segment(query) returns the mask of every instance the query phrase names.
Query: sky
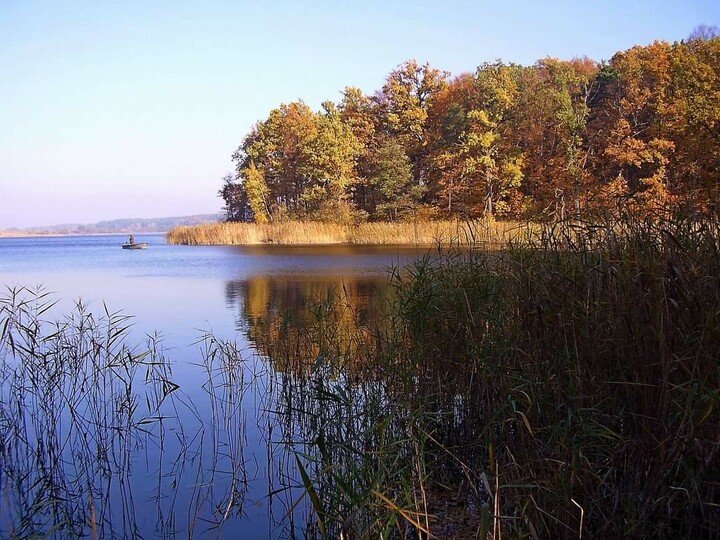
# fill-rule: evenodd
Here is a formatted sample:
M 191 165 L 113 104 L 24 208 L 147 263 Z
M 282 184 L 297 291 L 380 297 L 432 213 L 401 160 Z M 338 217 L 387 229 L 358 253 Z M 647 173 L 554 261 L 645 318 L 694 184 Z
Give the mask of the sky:
M 72 223 L 91 223 L 108 219 L 137 217 L 150 218 L 220 212 L 224 202 L 217 196 L 224 175 L 233 171 L 232 155 L 254 123 L 282 103 L 302 99 L 316 110 L 324 100 L 340 101 L 342 88 L 355 85 L 369 95 L 381 88 L 388 72 L 411 58 L 455 74 L 474 71 L 479 64 L 499 59 L 528 66 L 547 56 L 563 59 L 586 56 L 597 61 L 610 59 L 615 52 L 657 40 L 676 41 L 686 38 L 700 24 L 720 26 L 720 0 L 491 1 L 419 0 L 308 1 L 66 0 L 58 1 L 0 0 L 0 229 Z

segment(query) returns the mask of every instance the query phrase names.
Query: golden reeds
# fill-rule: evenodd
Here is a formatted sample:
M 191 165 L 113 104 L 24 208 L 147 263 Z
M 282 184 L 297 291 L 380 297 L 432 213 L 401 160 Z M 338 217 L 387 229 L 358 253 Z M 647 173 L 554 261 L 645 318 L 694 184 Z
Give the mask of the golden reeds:
M 348 225 L 307 221 L 285 221 L 272 224 L 242 223 L 219 223 L 173 228 L 166 236 L 168 243 L 186 245 L 243 245 L 266 244 L 292 245 L 335 244 L 379 245 L 427 245 L 442 244 L 467 245 L 490 244 L 501 245 L 511 241 L 521 241 L 529 236 L 533 228 L 531 225 L 489 220 L 467 221 L 389 222 L 376 222 Z

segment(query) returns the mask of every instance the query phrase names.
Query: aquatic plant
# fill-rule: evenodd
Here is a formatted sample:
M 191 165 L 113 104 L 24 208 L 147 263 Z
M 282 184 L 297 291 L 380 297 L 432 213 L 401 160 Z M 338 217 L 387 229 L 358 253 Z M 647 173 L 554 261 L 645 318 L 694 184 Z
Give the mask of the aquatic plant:
M 522 240 L 536 227 L 532 225 L 522 225 L 512 222 L 497 222 L 493 220 L 468 221 L 384 222 L 362 223 L 358 225 L 345 225 L 332 223 L 289 221 L 282 221 L 275 223 L 238 223 L 234 222 L 207 224 L 190 227 L 176 227 L 166 234 L 167 243 L 193 245 L 242 245 L 265 244 L 295 245 L 330 244 L 399 245 L 470 244 L 478 246 L 482 244 L 493 245 L 503 244 L 512 239 Z
M 336 308 L 315 308 L 316 320 L 293 319 L 284 326 L 297 345 L 282 347 L 283 334 L 273 334 L 266 349 L 281 355 L 284 366 L 304 350 L 318 351 L 313 371 L 285 381 L 279 390 L 288 429 L 283 440 L 293 449 L 302 484 L 315 512 L 320 537 L 401 537 L 464 534 L 480 538 L 618 537 L 631 538 L 689 537 L 712 538 L 720 532 L 718 472 L 720 373 L 720 224 L 677 216 L 670 220 L 637 220 L 630 217 L 603 224 L 562 223 L 544 228 L 527 244 L 511 244 L 502 252 L 459 251 L 437 260 L 424 259 L 392 277 L 397 291 L 385 322 L 340 340 L 325 315 L 336 317 Z
M 128 317 L 105 309 L 98 319 L 79 302 L 74 313 L 58 322 L 45 321 L 53 303 L 43 291 L 10 290 L 0 304 L 0 424 L 2 536 L 104 537 L 118 530 L 128 537 L 142 530 L 129 472 L 136 449 L 157 448 L 157 529 L 167 535 L 202 536 L 233 531 L 246 511 L 250 481 L 246 435 L 249 398 L 257 409 L 257 428 L 266 444 L 267 502 L 275 533 L 306 538 L 415 538 L 419 537 L 538 538 L 622 537 L 626 538 L 715 537 L 720 531 L 718 476 L 720 373 L 720 223 L 681 215 L 668 219 L 626 219 L 604 223 L 561 222 L 527 230 L 525 237 L 489 251 L 483 242 L 433 254 L 387 276 L 392 291 L 380 306 L 350 300 L 346 287 L 309 295 L 318 299 L 304 314 L 293 314 L 296 305 L 243 312 L 260 358 L 250 357 L 235 344 L 207 335 L 200 340 L 203 391 L 191 401 L 174 386 L 159 340 L 152 336 L 142 350 L 127 346 Z M 174 422 L 181 406 L 195 421 Z M 465 237 L 483 239 L 470 229 Z
M 163 420 L 163 404 L 177 388 L 157 336 L 148 336 L 145 349 L 132 349 L 125 340 L 131 317 L 106 309 L 98 319 L 78 300 L 72 313 L 59 320 L 44 319 L 55 303 L 50 294 L 42 289 L 10 288 L 0 300 L 0 486 L 2 536 L 13 538 L 42 537 L 105 537 L 112 531 L 124 530 L 129 534 L 138 527 L 129 477 L 133 452 L 147 443 Z
M 233 342 L 220 342 L 207 334 L 200 339 L 199 363 L 206 376 L 200 394 L 194 401 L 178 389 L 159 334 L 147 335 L 144 346 L 131 346 L 131 317 L 102 306 L 99 316 L 79 300 L 72 311 L 55 319 L 54 296 L 42 289 L 9 288 L 0 299 L 0 518 L 1 538 L 138 538 L 153 530 L 167 538 L 220 536 L 227 523 L 243 516 L 248 480 L 244 454 L 246 421 L 242 398 L 248 386 L 241 354 Z

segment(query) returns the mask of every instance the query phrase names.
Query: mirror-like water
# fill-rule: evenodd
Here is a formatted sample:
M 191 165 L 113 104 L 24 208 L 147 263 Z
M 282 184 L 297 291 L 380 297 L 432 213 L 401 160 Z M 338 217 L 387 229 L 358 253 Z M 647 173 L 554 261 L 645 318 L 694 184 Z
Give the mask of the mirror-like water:
M 304 536 L 308 503 L 301 497 L 296 466 L 287 453 L 278 450 L 278 432 L 301 430 L 302 426 L 279 426 L 270 392 L 277 371 L 286 368 L 271 363 L 255 343 L 259 333 L 273 331 L 268 322 L 288 313 L 301 318 L 308 305 L 321 301 L 331 291 L 339 292 L 361 320 L 377 317 L 377 307 L 390 289 L 386 274 L 423 252 L 412 248 L 286 247 L 193 247 L 165 245 L 162 235 L 135 239 L 150 243 L 146 251 L 121 250 L 125 236 L 111 236 L 0 239 L 0 280 L 7 307 L 12 290 L 21 287 L 44 290 L 58 304 L 39 316 L 52 338 L 35 345 L 18 321 L 15 336 L 28 339 L 25 348 L 2 350 L 2 407 L 3 461 L 0 481 L 0 537 L 39 535 L 105 537 L 181 538 L 194 537 L 258 538 Z M 62 355 L 70 348 L 81 353 L 77 365 Z M 229 345 L 216 339 L 231 340 L 238 352 L 222 350 Z M 52 330 L 56 319 L 64 319 L 62 329 Z M 112 338 L 118 332 L 128 349 Z

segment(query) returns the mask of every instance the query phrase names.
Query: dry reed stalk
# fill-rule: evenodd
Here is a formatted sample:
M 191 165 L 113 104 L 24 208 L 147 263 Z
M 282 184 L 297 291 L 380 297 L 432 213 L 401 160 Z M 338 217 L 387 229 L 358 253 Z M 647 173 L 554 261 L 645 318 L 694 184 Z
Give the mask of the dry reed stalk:
M 306 221 L 286 221 L 269 224 L 245 223 L 225 223 L 205 224 L 189 227 L 177 227 L 168 232 L 166 237 L 169 244 L 196 245 L 246 245 L 267 244 L 292 245 L 337 244 L 380 245 L 505 245 L 511 241 L 523 243 L 531 236 L 534 226 L 508 222 L 497 222 L 493 220 L 467 221 L 389 222 L 375 222 L 352 225 Z
M 92 540 L 98 540 L 97 523 L 95 513 L 94 502 L 91 489 L 89 491 L 88 496 L 89 518 L 90 525 L 91 529 L 91 536 Z

